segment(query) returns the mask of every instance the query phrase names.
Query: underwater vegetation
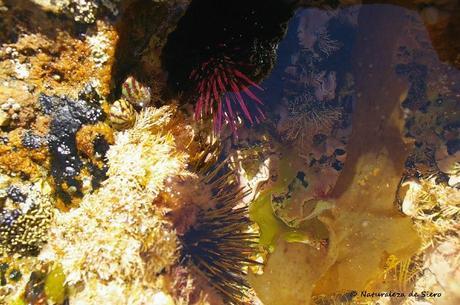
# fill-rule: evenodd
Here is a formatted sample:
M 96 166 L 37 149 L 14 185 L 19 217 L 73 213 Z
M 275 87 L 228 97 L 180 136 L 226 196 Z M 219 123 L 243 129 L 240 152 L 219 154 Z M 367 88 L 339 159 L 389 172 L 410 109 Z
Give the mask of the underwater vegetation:
M 457 305 L 460 300 L 459 277 L 460 153 L 459 104 L 460 76 L 455 56 L 458 8 L 456 1 L 438 1 L 420 4 L 418 0 L 390 5 L 371 5 L 346 1 L 237 0 L 233 1 L 191 0 L 0 0 L 0 304 L 11 305 L 249 305 L 391 305 Z M 392 298 L 354 294 L 361 291 L 440 292 L 442 297 Z M 445 44 L 448 31 L 452 47 Z
M 61 261 L 68 285 L 83 284 L 85 289 L 70 298 L 83 303 L 108 301 L 114 304 L 143 304 L 154 295 L 158 287 L 155 280 L 157 274 L 172 264 L 176 260 L 178 247 L 177 238 L 171 226 L 162 215 L 161 208 L 151 204 L 157 196 L 167 177 L 183 170 L 184 155 L 175 151 L 174 136 L 164 129 L 172 114 L 172 110 L 166 107 L 161 109 L 149 109 L 141 114 L 132 129 L 116 135 L 115 142 L 119 144 L 111 147 L 107 153 L 109 169 L 107 173 L 108 179 L 94 193 L 84 196 L 78 208 L 57 214 L 54 225 L 50 232 L 52 238 L 40 256 L 46 261 Z M 83 216 L 87 221 L 81 222 Z
M 352 132 L 346 146 L 346 158 L 343 169 L 332 189 L 315 200 L 308 200 L 311 188 L 317 182 L 306 169 L 299 175 L 300 162 L 291 151 L 282 151 L 280 164 L 274 166 L 276 179 L 265 188 L 252 206 L 251 216 L 261 229 L 261 239 L 273 252 L 268 257 L 263 274 L 251 276 L 251 283 L 264 304 L 328 304 L 336 302 L 350 304 L 375 304 L 383 301 L 376 298 L 350 298 L 348 291 L 391 289 L 390 273 L 395 271 L 394 267 L 385 267 L 380 264 L 393 256 L 400 271 L 392 273 L 397 279 L 394 285 L 412 287 L 421 273 L 421 265 L 416 263 L 419 259 L 420 232 L 410 219 L 401 215 L 395 208 L 394 199 L 401 177 L 404 173 L 407 150 L 400 132 L 403 123 L 398 101 L 404 101 L 405 91 L 397 82 L 387 83 L 385 75 L 391 79 L 394 72 L 382 59 L 388 58 L 394 48 L 371 48 L 370 37 L 376 36 L 364 34 L 367 29 L 361 28 L 359 43 L 356 47 L 358 65 L 354 67 L 355 89 L 359 93 L 352 114 Z M 360 12 L 367 11 L 369 15 L 362 13 L 365 18 L 373 18 L 373 26 L 379 27 L 375 14 L 370 13 L 371 8 L 362 8 Z M 391 33 L 380 29 L 378 39 L 390 39 Z M 304 177 L 308 184 L 294 183 L 293 177 Z M 298 291 L 311 294 L 311 301 L 305 301 L 305 295 L 298 295 Z M 439 127 L 424 127 L 414 124 L 429 133 Z M 394 20 L 396 26 L 401 26 L 406 21 L 402 18 Z M 388 113 L 387 119 L 377 117 L 383 113 Z M 266 207 L 270 202 L 271 196 L 273 211 Z M 328 206 L 321 202 L 329 202 L 329 208 L 323 209 Z M 308 218 L 310 212 L 316 217 Z M 378 279 L 386 277 L 384 283 Z M 380 84 L 387 84 L 383 90 Z M 321 137 L 313 137 L 317 142 Z M 382 240 L 389 241 L 383 245 Z M 435 112 L 427 112 L 432 116 Z M 319 216 L 314 213 L 319 210 Z

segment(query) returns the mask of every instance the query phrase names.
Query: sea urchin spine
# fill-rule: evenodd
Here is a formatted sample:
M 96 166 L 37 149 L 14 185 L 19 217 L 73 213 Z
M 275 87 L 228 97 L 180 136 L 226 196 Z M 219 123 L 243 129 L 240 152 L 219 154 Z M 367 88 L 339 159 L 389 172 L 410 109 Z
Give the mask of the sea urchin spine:
M 190 79 L 195 82 L 198 94 L 198 98 L 195 109 L 195 118 L 199 119 L 204 115 L 212 114 L 214 129 L 217 132 L 221 130 L 223 120 L 227 121 L 234 132 L 236 131 L 239 113 L 243 113 L 244 117 L 252 124 L 265 118 L 264 114 L 260 107 L 263 103 L 250 89 L 251 86 L 260 90 L 264 90 L 237 68 L 235 63 L 227 55 L 220 58 L 212 58 L 201 65 L 198 69 L 194 69 L 190 75 Z M 249 105 L 246 101 L 248 98 L 253 102 Z M 248 97 L 244 98 L 243 94 Z
M 202 181 L 215 189 L 214 198 L 218 204 L 215 208 L 199 211 L 196 224 L 182 237 L 184 254 L 184 258 L 189 261 L 193 269 L 207 280 L 210 285 L 221 294 L 226 304 L 235 305 L 248 304 L 250 299 L 250 286 L 246 279 L 248 267 L 261 264 L 253 259 L 258 243 L 258 234 L 249 231 L 250 222 L 247 205 L 237 206 L 247 194 L 236 182 L 232 181 L 232 176 L 235 172 L 229 171 L 220 175 L 222 165 L 215 169 L 211 169 Z
M 243 230 L 244 225 L 248 225 L 249 221 L 245 216 L 248 213 L 246 208 L 233 209 L 227 208 L 219 208 L 219 209 L 203 212 L 200 216 L 200 223 L 185 235 L 185 242 L 191 261 L 198 272 L 207 278 L 212 287 L 222 294 L 229 304 L 244 304 L 248 297 L 249 285 L 245 279 L 246 275 L 245 267 L 256 264 L 257 262 L 249 258 L 254 252 L 254 247 L 257 242 L 257 235 Z

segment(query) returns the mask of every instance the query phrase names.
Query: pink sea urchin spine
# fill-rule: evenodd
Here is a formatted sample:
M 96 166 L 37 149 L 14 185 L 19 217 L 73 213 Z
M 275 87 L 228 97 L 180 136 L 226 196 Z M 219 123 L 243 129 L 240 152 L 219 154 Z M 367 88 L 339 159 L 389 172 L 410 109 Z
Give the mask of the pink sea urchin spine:
M 195 108 L 195 117 L 197 120 L 206 115 L 212 115 L 213 125 L 216 132 L 221 131 L 223 120 L 227 121 L 234 134 L 236 131 L 240 112 L 251 124 L 258 123 L 265 118 L 263 111 L 260 107 L 264 103 L 251 91 L 250 87 L 254 87 L 259 90 L 263 90 L 263 88 L 257 84 L 234 66 L 238 66 L 227 57 L 217 59 L 212 59 L 202 64 L 199 68 L 192 71 L 190 75 L 190 79 L 195 82 L 198 96 Z M 248 100 L 254 102 L 249 105 Z

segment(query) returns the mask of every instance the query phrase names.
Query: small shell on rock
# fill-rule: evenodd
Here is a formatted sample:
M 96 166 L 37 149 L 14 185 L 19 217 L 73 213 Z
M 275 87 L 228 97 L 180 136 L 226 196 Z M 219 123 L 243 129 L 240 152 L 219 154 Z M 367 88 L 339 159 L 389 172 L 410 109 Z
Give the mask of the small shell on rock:
M 151 102 L 151 91 L 150 87 L 149 87 L 135 79 L 133 76 L 128 76 L 126 80 L 122 83 L 122 97 L 128 101 L 136 107 L 140 108 L 144 108 L 149 106 Z
M 123 99 L 119 99 L 113 103 L 110 109 L 110 121 L 113 127 L 118 130 L 121 130 L 129 128 L 133 126 L 135 122 L 136 118 L 136 112 L 132 104 L 130 104 L 127 100 Z

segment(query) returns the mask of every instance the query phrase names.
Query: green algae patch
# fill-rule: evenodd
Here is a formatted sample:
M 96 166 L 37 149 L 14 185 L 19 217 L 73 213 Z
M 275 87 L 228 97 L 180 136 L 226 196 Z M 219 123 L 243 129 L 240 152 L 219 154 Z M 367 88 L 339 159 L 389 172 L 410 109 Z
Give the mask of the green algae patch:
M 267 247 L 270 251 L 270 252 L 274 250 L 274 243 L 282 228 L 283 224 L 273 215 L 273 211 L 270 204 L 271 198 L 270 192 L 269 192 L 262 195 L 255 201 L 251 204 L 250 209 L 250 218 L 259 226 L 260 234 L 259 243 L 263 246 Z
M 262 191 L 260 196 L 250 205 L 250 218 L 258 224 L 260 232 L 260 244 L 269 250 L 270 254 L 266 262 L 263 275 L 249 274 L 248 279 L 262 301 L 267 305 L 292 304 L 307 304 L 313 291 L 312 283 L 316 282 L 328 269 L 334 263 L 338 248 L 330 244 L 329 239 L 335 234 L 318 216 L 326 212 L 335 204 L 331 201 L 321 200 L 309 200 L 311 196 L 307 180 L 302 171 L 301 160 L 291 152 L 283 151 L 282 156 L 274 166 L 277 170 L 277 179 L 270 187 Z
M 250 218 L 259 226 L 260 234 L 260 244 L 273 253 L 278 238 L 281 237 L 288 242 L 314 243 L 311 227 L 317 227 L 311 225 L 322 212 L 333 207 L 333 202 L 318 200 L 308 200 L 311 196 L 308 184 L 304 178 L 305 174 L 300 170 L 301 166 L 297 163 L 298 159 L 293 153 L 282 153 L 282 157 L 276 165 L 278 171 L 277 180 L 268 188 L 262 191 L 260 195 L 250 206 Z
M 260 239 L 259 241 L 261 245 L 266 247 L 271 251 L 273 251 L 277 237 L 283 232 L 289 228 L 274 215 L 271 203 L 272 198 L 272 194 L 281 192 L 286 188 L 290 180 L 291 180 L 295 177 L 296 173 L 290 162 L 290 155 L 280 160 L 279 165 L 279 174 L 275 183 L 265 190 L 261 192 L 259 196 L 255 201 L 251 203 L 249 211 L 251 220 L 253 220 L 259 226 L 260 234 Z
M 63 270 L 61 265 L 56 264 L 52 268 L 46 277 L 45 282 L 44 290 L 47 297 L 51 301 L 56 304 L 62 304 L 64 301 L 66 296 L 65 277 Z

